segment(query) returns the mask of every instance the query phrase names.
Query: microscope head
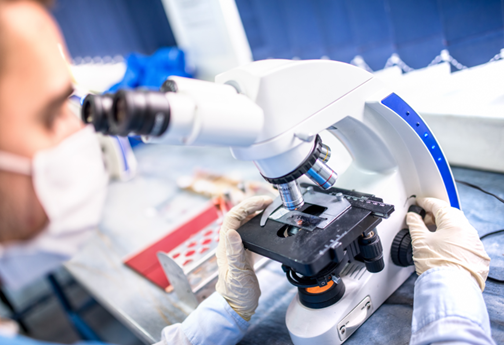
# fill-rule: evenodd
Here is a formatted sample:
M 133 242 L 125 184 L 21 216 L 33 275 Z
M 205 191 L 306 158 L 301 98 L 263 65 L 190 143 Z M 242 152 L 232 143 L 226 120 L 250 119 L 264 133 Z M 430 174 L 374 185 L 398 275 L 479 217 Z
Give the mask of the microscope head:
M 138 90 L 122 90 L 113 95 L 87 96 L 82 109 L 84 121 L 94 124 L 97 131 L 115 135 L 138 135 L 147 143 L 230 147 L 234 157 L 240 160 L 253 161 L 263 177 L 278 189 L 284 207 L 289 210 L 299 209 L 304 203 L 298 180 L 305 175 L 318 186 L 326 190 L 335 185 L 337 178 L 340 186 L 364 186 L 373 190 L 376 180 L 399 169 L 413 177 L 404 187 L 425 191 L 426 195 L 437 196 L 458 206 L 458 199 L 449 168 L 437 143 L 422 119 L 405 126 L 419 115 L 407 117 L 407 104 L 371 74 L 354 66 L 339 62 L 323 60 L 262 60 L 217 75 L 215 83 L 179 77 L 170 77 L 158 91 Z M 327 163 L 332 151 L 321 142 L 320 132 L 329 132 L 343 144 L 353 159 L 350 169 L 343 175 L 341 170 L 338 175 Z M 427 146 L 426 142 L 435 140 Z
M 216 83 L 232 85 L 240 92 L 260 106 L 264 113 L 264 126 L 255 143 L 248 147 L 231 147 L 234 157 L 241 160 L 252 160 L 266 181 L 274 185 L 278 190 L 284 206 L 287 210 L 296 210 L 303 206 L 304 202 L 298 181 L 302 176 L 308 177 L 315 185 L 327 190 L 335 184 L 338 174 L 326 164 L 332 154 L 330 148 L 324 144 L 318 134 L 333 124 L 326 121 L 320 121 L 312 128 L 303 128 L 303 123 L 331 104 L 372 78 L 371 74 L 344 63 L 320 60 L 295 61 L 289 60 L 263 60 L 222 73 L 216 77 Z

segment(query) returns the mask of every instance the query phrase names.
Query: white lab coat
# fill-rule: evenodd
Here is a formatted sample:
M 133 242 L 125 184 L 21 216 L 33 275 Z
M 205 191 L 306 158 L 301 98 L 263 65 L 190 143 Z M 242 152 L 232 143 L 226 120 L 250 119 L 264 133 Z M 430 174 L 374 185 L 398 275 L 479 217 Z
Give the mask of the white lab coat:
M 491 337 L 491 333 L 489 317 L 480 287 L 472 277 L 465 270 L 446 267 L 439 267 L 428 270 L 419 277 L 415 283 L 413 317 L 412 322 L 412 333 L 410 345 L 419 345 L 436 343 L 449 344 L 471 344 L 476 345 L 495 344 Z
M 213 345 L 236 344 L 242 339 L 250 323 L 246 321 L 233 310 L 222 296 L 215 292 L 198 306 L 181 324 L 174 324 L 163 329 L 161 341 L 155 345 L 170 345 L 174 344 L 181 345 Z

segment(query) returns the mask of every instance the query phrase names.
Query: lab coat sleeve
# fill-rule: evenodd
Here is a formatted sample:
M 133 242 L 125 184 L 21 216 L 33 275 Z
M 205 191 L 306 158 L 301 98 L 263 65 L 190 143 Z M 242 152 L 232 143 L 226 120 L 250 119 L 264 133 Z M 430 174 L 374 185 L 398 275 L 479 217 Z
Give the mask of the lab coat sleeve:
M 198 306 L 185 320 L 182 324 L 174 324 L 163 329 L 162 334 L 162 340 L 155 345 L 169 345 L 173 344 L 182 345 L 200 345 L 204 344 L 223 345 L 236 344 L 242 339 L 250 324 L 242 318 L 233 310 L 222 296 L 215 292 Z
M 413 311 L 411 345 L 432 344 L 495 344 L 491 337 L 490 321 L 481 290 L 474 279 L 466 272 L 456 268 L 439 267 L 428 270 L 416 280 L 414 292 L 414 307 Z

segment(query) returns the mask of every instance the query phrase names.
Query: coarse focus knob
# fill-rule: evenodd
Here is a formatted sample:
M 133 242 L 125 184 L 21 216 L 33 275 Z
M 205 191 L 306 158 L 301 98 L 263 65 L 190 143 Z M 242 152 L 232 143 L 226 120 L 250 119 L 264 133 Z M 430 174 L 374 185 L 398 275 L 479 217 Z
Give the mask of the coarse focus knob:
M 391 249 L 391 257 L 394 264 L 401 267 L 406 267 L 410 266 L 414 264 L 413 258 L 412 249 L 411 237 L 408 229 L 401 229 L 395 237 L 392 244 Z
M 411 235 L 408 229 L 401 229 L 395 237 L 392 244 L 391 249 L 391 256 L 393 263 L 401 267 L 405 267 L 409 266 L 414 265 L 413 256 Z M 415 205 L 411 205 L 408 210 L 408 212 L 413 212 L 419 214 L 423 219 L 426 214 L 425 210 L 419 206 Z

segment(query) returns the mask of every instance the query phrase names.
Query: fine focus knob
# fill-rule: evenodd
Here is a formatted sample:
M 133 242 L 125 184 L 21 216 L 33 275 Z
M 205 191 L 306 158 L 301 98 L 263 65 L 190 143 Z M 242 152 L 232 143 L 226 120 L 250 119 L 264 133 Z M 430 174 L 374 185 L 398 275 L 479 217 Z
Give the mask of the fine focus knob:
M 406 267 L 410 266 L 414 264 L 413 259 L 411 237 L 408 229 L 401 229 L 395 237 L 392 244 L 391 249 L 391 257 L 394 264 L 401 267 Z

